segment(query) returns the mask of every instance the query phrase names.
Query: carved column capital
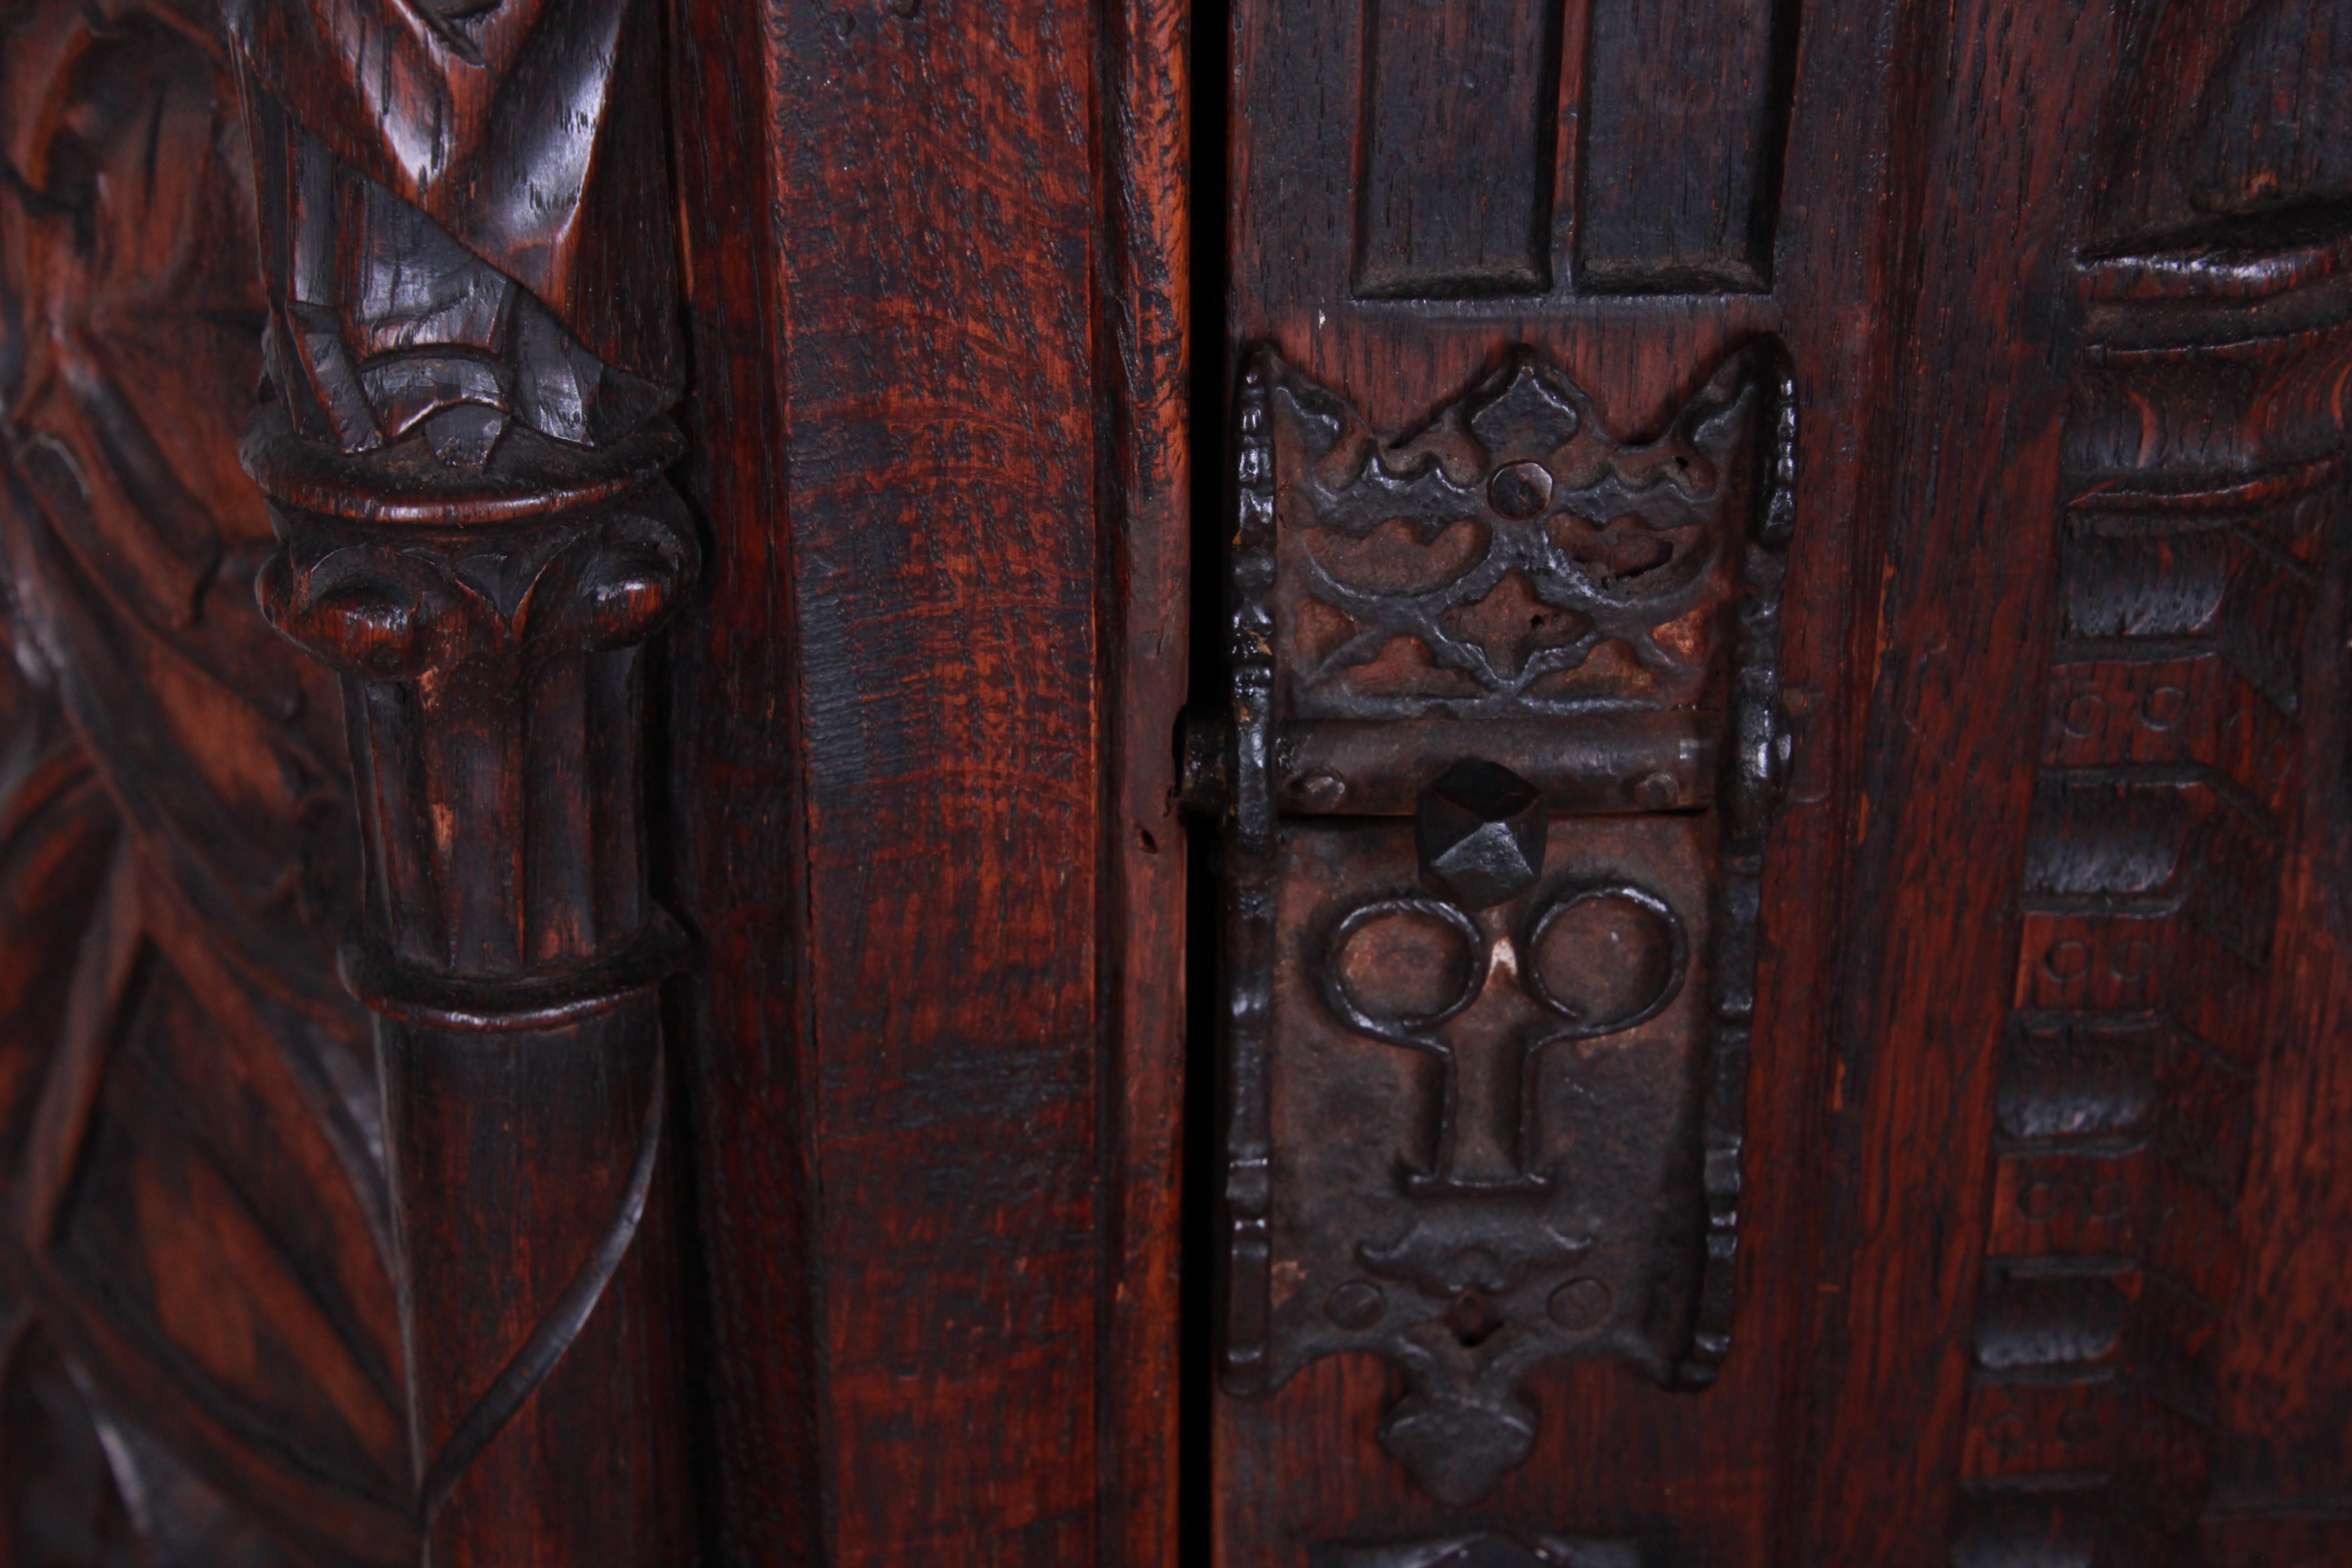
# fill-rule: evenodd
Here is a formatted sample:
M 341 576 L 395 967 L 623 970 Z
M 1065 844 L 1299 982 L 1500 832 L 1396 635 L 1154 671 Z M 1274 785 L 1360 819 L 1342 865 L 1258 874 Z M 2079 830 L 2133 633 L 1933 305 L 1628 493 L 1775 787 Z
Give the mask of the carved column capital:
M 257 588 L 264 612 L 282 633 L 341 673 L 365 680 L 414 680 L 524 659 L 606 652 L 643 643 L 673 614 L 698 569 L 699 548 L 682 506 L 657 476 L 680 446 L 667 427 L 648 433 L 606 474 L 556 468 L 522 494 L 488 498 L 452 487 L 446 500 L 395 474 L 379 485 L 336 489 L 303 471 L 302 454 L 279 409 L 266 409 L 244 446 L 249 468 L 272 498 L 285 548 L 268 565 Z M 389 495 L 399 499 L 394 521 L 373 516 Z

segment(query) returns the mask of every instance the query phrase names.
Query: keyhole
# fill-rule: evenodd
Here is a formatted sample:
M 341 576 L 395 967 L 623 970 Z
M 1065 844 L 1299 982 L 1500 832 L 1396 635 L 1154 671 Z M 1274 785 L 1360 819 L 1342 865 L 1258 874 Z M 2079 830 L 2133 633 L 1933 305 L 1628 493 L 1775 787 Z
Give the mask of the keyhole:
M 1475 1349 L 1488 1340 L 1504 1326 L 1503 1321 L 1480 1291 L 1474 1289 L 1463 1292 L 1456 1300 L 1444 1321 L 1460 1344 L 1466 1349 Z

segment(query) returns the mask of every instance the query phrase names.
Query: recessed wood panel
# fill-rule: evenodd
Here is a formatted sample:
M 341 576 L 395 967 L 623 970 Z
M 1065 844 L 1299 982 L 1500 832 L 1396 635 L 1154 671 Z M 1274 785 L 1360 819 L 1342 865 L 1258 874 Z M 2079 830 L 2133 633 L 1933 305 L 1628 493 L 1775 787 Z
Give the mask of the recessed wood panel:
M 1444 0 L 1366 0 L 1362 143 L 1353 283 L 1359 297 L 1453 298 L 1545 291 L 1551 282 L 1550 242 L 1559 0 L 1507 0 L 1500 4 L 1461 5 Z
M 1769 287 L 1786 90 L 1781 0 L 1591 0 L 1577 236 L 1577 283 L 1580 291 L 1626 293 L 1741 291 Z

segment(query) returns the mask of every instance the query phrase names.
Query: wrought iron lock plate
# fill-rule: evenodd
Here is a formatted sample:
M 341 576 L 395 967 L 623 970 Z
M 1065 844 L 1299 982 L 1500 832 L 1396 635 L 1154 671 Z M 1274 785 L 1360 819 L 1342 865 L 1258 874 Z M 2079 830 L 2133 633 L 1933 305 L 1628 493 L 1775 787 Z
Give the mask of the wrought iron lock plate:
M 1612 439 L 1577 385 L 1524 349 L 1409 439 L 1385 444 L 1351 407 L 1263 350 L 1247 363 L 1238 399 L 1236 525 L 1228 563 L 1232 714 L 1187 740 L 1194 795 L 1222 807 L 1225 1160 L 1223 1380 L 1236 1395 L 1264 1395 L 1319 1356 L 1370 1350 L 1402 1370 L 1408 1393 L 1383 1419 L 1381 1440 L 1441 1500 L 1473 1501 L 1533 1450 L 1536 1419 L 1517 1391 L 1530 1369 L 1558 1356 L 1615 1356 L 1669 1386 L 1703 1387 L 1727 1350 L 1761 854 L 1790 745 L 1778 704 L 1778 605 L 1793 506 L 1794 388 L 1777 344 L 1765 340 L 1728 359 L 1659 440 L 1636 447 Z

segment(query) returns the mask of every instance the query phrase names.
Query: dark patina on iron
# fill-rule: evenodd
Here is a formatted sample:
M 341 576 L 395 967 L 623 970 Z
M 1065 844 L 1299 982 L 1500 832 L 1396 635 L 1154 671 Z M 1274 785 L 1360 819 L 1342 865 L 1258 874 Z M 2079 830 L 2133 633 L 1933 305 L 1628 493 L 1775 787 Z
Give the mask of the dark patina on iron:
M 1235 531 L 1228 565 L 1230 710 L 1196 715 L 1183 742 L 1187 802 L 1222 816 L 1226 1184 L 1223 1380 L 1237 1395 L 1265 1394 L 1321 1355 L 1370 1349 L 1402 1370 L 1408 1392 L 1382 1420 L 1381 1441 L 1442 1501 L 1473 1502 L 1534 1450 L 1538 1426 L 1520 1384 L 1557 1356 L 1614 1356 L 1669 1386 L 1705 1387 L 1728 1347 L 1758 890 L 1766 828 L 1790 752 L 1778 700 L 1777 622 L 1794 479 L 1793 384 L 1769 340 L 1733 355 L 1659 440 L 1628 447 L 1606 433 L 1582 391 L 1525 350 L 1406 440 L 1384 443 L 1343 402 L 1262 351 L 1247 363 L 1240 393 Z

